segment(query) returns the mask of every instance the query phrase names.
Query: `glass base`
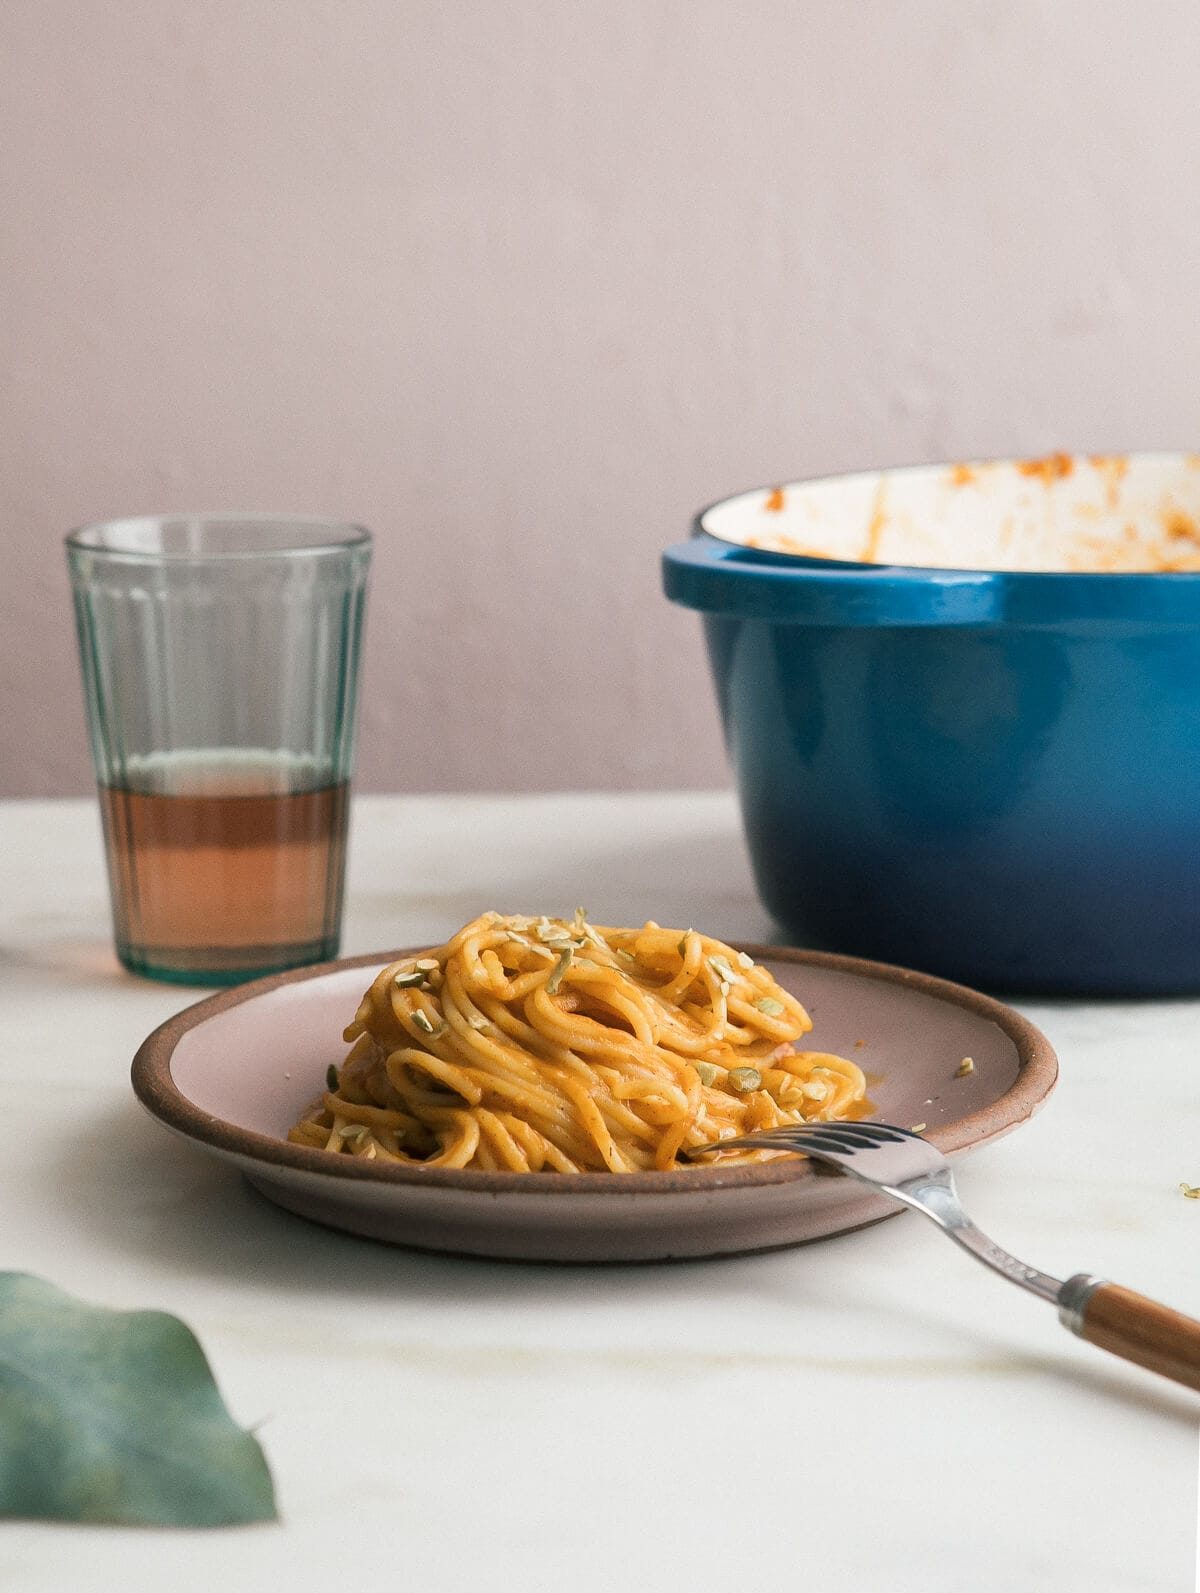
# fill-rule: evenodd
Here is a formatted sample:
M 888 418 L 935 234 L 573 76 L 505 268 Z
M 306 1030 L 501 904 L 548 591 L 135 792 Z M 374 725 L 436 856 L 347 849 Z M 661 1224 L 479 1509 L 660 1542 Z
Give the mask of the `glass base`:
M 226 987 L 299 967 L 331 960 L 339 954 L 340 937 L 330 937 L 319 941 L 268 947 L 229 948 L 225 947 L 151 948 L 116 945 L 118 960 L 131 973 L 160 982 L 194 986 Z

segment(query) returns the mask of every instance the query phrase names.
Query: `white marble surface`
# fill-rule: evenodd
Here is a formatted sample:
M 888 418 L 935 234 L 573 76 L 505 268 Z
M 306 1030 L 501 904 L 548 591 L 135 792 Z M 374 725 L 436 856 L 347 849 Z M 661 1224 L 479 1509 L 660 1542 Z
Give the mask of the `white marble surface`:
M 0 1587 L 26 1593 L 88 1590 L 398 1588 L 414 1593 L 685 1588 L 697 1593 L 749 1586 L 862 1593 L 1189 1592 L 1194 1587 L 1198 1399 L 1073 1340 L 1044 1305 L 975 1266 L 914 1215 L 801 1250 L 717 1262 L 592 1270 L 475 1262 L 410 1254 L 326 1232 L 283 1214 L 142 1115 L 128 1091 L 128 1062 L 145 1032 L 199 994 L 126 976 L 111 955 L 97 816 L 89 803 L 0 804 L 0 1076 L 11 1111 L 4 1145 L 0 1267 L 33 1270 L 94 1301 L 174 1310 L 199 1332 L 234 1416 L 258 1429 L 276 1477 L 282 1524 L 201 1535 L 0 1523 Z M 1063 1073 L 1058 1092 L 1032 1125 L 960 1166 L 959 1186 L 974 1215 L 1001 1243 L 1050 1272 L 1096 1271 L 1200 1316 L 1200 1204 L 1181 1197 L 1179 1181 L 1200 1182 L 1200 1002 L 1056 1003 L 1020 1003 L 1058 1049 Z M 345 952 L 439 938 L 480 909 L 569 911 L 582 901 L 598 920 L 696 923 L 732 939 L 770 932 L 751 891 L 731 797 L 362 798 L 355 813 Z

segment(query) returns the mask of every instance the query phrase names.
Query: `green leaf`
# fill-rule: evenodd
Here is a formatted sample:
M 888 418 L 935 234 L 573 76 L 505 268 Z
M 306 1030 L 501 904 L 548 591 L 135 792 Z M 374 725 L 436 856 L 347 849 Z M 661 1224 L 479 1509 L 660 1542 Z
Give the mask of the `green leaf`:
M 218 1527 L 277 1518 L 272 1479 L 257 1439 L 234 1423 L 226 1411 L 199 1342 L 182 1320 L 158 1311 L 119 1311 L 87 1304 L 31 1274 L 0 1272 L 0 1515 L 85 1522 Z

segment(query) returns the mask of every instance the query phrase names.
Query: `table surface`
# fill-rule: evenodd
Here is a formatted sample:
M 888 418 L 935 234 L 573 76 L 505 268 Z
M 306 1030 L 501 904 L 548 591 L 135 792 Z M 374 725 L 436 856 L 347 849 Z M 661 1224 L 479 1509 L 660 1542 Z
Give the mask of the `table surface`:
M 33 1271 L 97 1303 L 175 1311 L 198 1332 L 234 1418 L 258 1431 L 276 1478 L 281 1524 L 212 1532 L 138 1532 L 6 1522 L 0 1531 L 0 1587 L 21 1590 L 328 1588 L 598 1590 L 685 1587 L 692 1593 L 749 1586 L 894 1593 L 1189 1590 L 1195 1578 L 1198 1398 L 1074 1340 L 1045 1305 L 972 1263 L 914 1214 L 800 1249 L 716 1261 L 591 1269 L 483 1262 L 407 1252 L 329 1232 L 276 1210 L 228 1168 L 170 1136 L 139 1110 L 128 1088 L 129 1059 L 147 1031 L 203 993 L 129 977 L 112 957 L 97 812 L 91 802 L 0 803 L 0 987 L 5 1037 L 0 1074 L 13 1111 L 5 1146 L 0 1268 Z M 732 796 L 698 794 L 360 798 L 354 808 L 344 948 L 346 955 L 441 939 L 480 910 L 570 912 L 582 901 L 597 921 L 696 924 L 728 940 L 773 938 L 752 890 Z M 1092 1270 L 1200 1316 L 1200 1202 L 1182 1198 L 1180 1181 L 1200 1183 L 1200 1096 L 1195 1087 L 1200 1002 L 1017 1002 L 1047 1034 L 1061 1058 L 1060 1088 L 1030 1125 L 959 1164 L 959 1190 L 977 1222 L 1014 1253 L 1059 1276 Z

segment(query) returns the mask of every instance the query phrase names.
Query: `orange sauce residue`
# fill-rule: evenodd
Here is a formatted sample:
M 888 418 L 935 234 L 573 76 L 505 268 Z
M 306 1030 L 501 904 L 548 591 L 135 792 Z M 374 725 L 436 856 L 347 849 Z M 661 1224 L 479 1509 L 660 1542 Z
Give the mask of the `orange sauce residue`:
M 885 486 L 881 483 L 877 492 L 867 532 L 867 540 L 859 561 L 866 563 L 878 562 L 880 540 L 886 522 L 885 501 Z
M 1175 571 L 1194 571 L 1200 568 L 1200 527 L 1192 517 L 1181 509 L 1169 509 L 1163 512 L 1163 525 L 1168 545 L 1157 553 L 1155 568 L 1168 572 Z
M 829 559 L 833 556 L 826 550 L 807 546 L 782 533 L 778 533 L 765 537 L 747 536 L 742 545 L 749 548 L 816 559 Z
M 776 487 L 769 495 L 765 501 L 763 506 L 766 511 L 775 512 L 781 512 L 785 506 L 785 493 L 783 487 Z
M 1106 504 L 1109 509 L 1116 507 L 1119 498 L 1120 484 L 1128 470 L 1129 462 L 1125 456 L 1118 455 L 1114 456 L 1095 455 L 1090 457 L 1089 462 L 1099 475 L 1105 480 L 1106 492 Z
M 1165 540 L 1156 543 L 1148 540 L 1135 524 L 1126 524 L 1119 541 L 1091 538 L 1080 538 L 1068 562 L 1070 568 L 1081 573 L 1174 573 L 1200 570 L 1200 527 L 1192 517 L 1182 510 L 1170 508 L 1163 510 L 1161 517 Z
M 1163 517 L 1164 529 L 1169 540 L 1177 541 L 1190 541 L 1200 546 L 1200 529 L 1192 518 L 1181 510 L 1168 510 Z
M 1131 526 L 1125 526 L 1123 533 L 1123 544 L 1107 542 L 1103 538 L 1087 537 L 1079 539 L 1067 558 L 1068 568 L 1079 573 L 1113 573 L 1128 572 L 1137 568 L 1139 559 L 1145 561 L 1151 557 L 1150 551 L 1129 545 L 1136 540 L 1136 530 Z
M 948 477 L 949 484 L 953 486 L 962 486 L 970 484 L 976 481 L 977 477 L 975 470 L 970 466 L 964 463 L 958 463 L 951 467 Z
M 1073 467 L 1073 461 L 1070 455 L 1060 452 L 1038 459 L 1017 461 L 1017 469 L 1024 475 L 1041 479 L 1047 486 L 1071 474 Z

